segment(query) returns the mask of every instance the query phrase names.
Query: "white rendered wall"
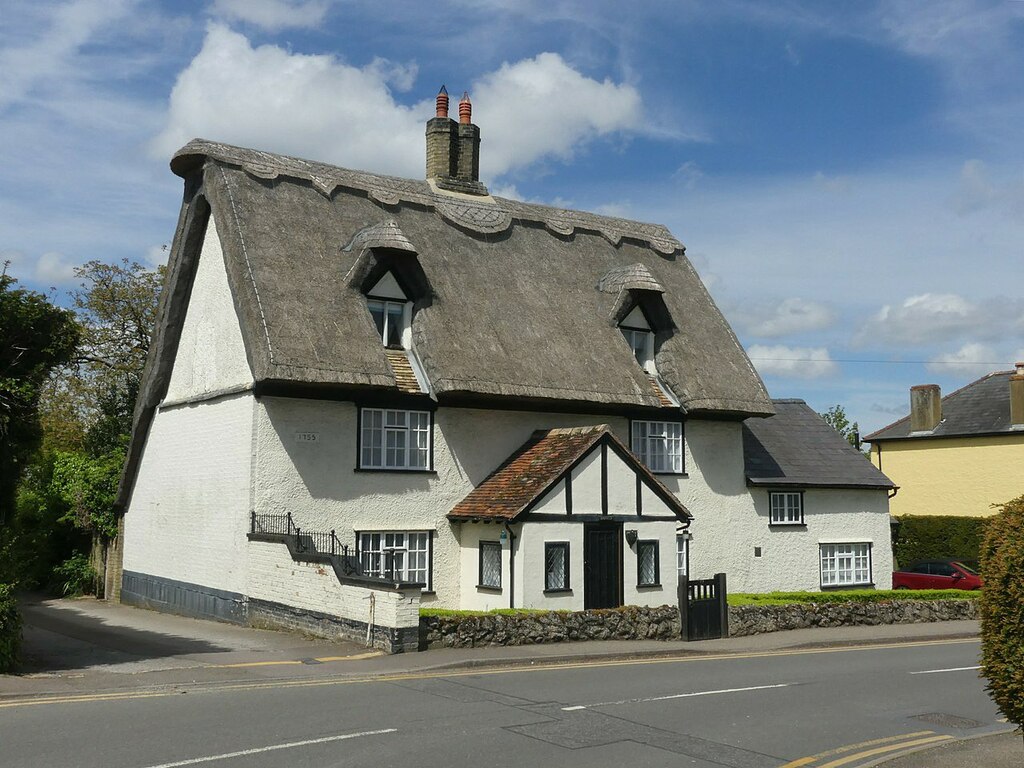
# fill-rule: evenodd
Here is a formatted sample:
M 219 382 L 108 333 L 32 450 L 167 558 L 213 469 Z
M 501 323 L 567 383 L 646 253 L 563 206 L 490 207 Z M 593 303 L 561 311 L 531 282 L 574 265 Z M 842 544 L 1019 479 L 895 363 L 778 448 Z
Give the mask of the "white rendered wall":
M 249 520 L 253 414 L 254 400 L 249 393 L 241 393 L 210 401 L 158 410 L 151 424 L 133 492 L 125 516 L 123 569 L 244 594 L 246 587 L 246 535 Z
M 459 559 L 459 572 L 462 582 L 460 609 L 486 611 L 494 609 L 510 607 L 510 586 L 511 582 L 510 559 L 510 539 L 501 542 L 500 535 L 504 527 L 498 524 L 465 523 L 461 524 L 460 539 L 462 546 Z M 500 590 L 479 587 L 479 541 L 491 541 L 500 542 L 502 549 L 502 585 Z M 518 594 L 515 598 L 515 607 L 524 607 Z M 513 535 L 517 538 L 516 547 L 519 551 L 519 535 L 513 527 Z M 522 578 L 518 572 L 516 576 L 517 582 Z
M 238 319 L 228 283 L 223 254 L 213 218 L 210 217 L 199 260 L 165 401 L 172 402 L 251 384 L 252 376 L 246 356 Z
M 449 523 L 445 515 L 538 429 L 612 423 L 621 438 L 626 436 L 627 420 L 580 415 L 488 411 L 455 408 L 438 410 L 434 426 L 434 473 L 357 472 L 357 408 L 351 403 L 265 397 L 257 401 L 254 508 L 259 513 L 283 514 L 290 511 L 302 528 L 335 531 L 344 543 L 355 545 L 355 531 L 398 530 L 434 530 L 434 596 L 424 595 L 423 603 L 453 608 L 470 606 L 460 603 L 462 563 L 459 540 L 460 526 Z M 476 575 L 465 585 L 475 591 Z
M 372 599 L 372 623 L 378 626 L 397 628 L 418 627 L 420 593 L 417 589 L 401 590 L 382 590 L 341 583 L 332 568 L 313 563 L 295 562 L 284 543 L 248 542 L 248 582 L 247 593 L 249 597 L 371 624 L 371 595 Z

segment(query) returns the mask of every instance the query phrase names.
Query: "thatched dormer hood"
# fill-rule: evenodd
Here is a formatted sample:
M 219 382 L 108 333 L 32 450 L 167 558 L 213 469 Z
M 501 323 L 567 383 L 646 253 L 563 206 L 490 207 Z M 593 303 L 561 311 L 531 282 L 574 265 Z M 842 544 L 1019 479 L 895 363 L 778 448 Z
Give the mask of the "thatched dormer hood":
M 367 261 L 411 259 L 426 285 L 417 300 L 412 329 L 415 348 L 438 403 L 494 398 L 586 404 L 606 410 L 664 408 L 615 325 L 638 294 L 660 297 L 662 327 L 657 329 L 657 369 L 685 413 L 724 417 L 764 416 L 775 412 L 762 382 L 686 257 L 682 246 L 665 227 L 493 197 L 446 192 L 431 182 L 382 176 L 196 139 L 175 154 L 170 167 L 187 181 L 183 213 L 169 270 L 171 283 L 189 274 L 189 216 L 196 227 L 204 214 L 214 216 L 255 383 L 289 383 L 334 388 L 396 388 L 396 382 L 362 297 L 357 276 L 368 269 Z M 163 312 L 164 325 L 182 321 L 184 307 Z M 367 239 L 367 230 L 386 234 Z

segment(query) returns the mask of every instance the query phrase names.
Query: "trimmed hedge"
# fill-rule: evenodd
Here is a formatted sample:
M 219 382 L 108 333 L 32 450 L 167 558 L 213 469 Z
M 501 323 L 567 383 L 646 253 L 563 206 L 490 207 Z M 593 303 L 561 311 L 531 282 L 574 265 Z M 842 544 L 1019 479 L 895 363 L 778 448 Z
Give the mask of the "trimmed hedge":
M 0 584 L 0 673 L 5 673 L 12 670 L 18 658 L 21 643 L 22 627 L 22 621 L 13 592 L 12 586 L 7 584 Z
M 727 595 L 727 601 L 730 606 L 763 605 L 819 604 L 866 603 L 875 603 L 897 601 L 927 601 L 957 599 L 977 599 L 980 592 L 952 589 L 950 590 L 846 590 L 830 592 L 783 592 L 761 593 L 735 593 Z
M 905 567 L 916 561 L 946 558 L 957 558 L 969 560 L 978 560 L 985 524 L 991 517 L 901 515 L 896 518 L 900 523 L 893 549 L 896 560 L 900 567 Z
M 981 603 L 982 674 L 989 680 L 987 688 L 1001 711 L 1012 723 L 1024 724 L 1024 495 L 1003 505 L 1000 512 L 989 521 L 981 553 L 981 573 L 984 585 Z

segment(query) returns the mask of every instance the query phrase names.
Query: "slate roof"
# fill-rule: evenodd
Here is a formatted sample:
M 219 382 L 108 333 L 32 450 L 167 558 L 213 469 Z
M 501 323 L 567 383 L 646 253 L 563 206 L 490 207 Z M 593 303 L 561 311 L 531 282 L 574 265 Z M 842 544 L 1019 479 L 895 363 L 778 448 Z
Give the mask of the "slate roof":
M 1020 430 L 1011 430 L 1010 417 L 1010 387 L 1009 380 L 1015 371 L 1003 371 L 991 373 L 943 397 L 941 401 L 942 421 L 929 433 L 911 435 L 909 415 L 867 436 L 865 441 L 876 442 L 903 438 L 922 439 L 961 436 L 1007 434 L 1021 434 Z
M 783 486 L 886 489 L 895 487 L 891 481 L 801 399 L 775 399 L 776 415 L 766 419 L 747 419 L 743 425 L 744 462 L 748 486 Z
M 602 440 L 606 441 L 640 474 L 642 478 L 682 520 L 687 521 L 692 518 L 682 503 L 615 437 L 607 424 L 588 427 L 560 428 L 537 431 L 495 471 L 475 488 L 449 512 L 448 519 L 455 520 L 511 521 L 525 512 L 551 488 L 561 477 Z

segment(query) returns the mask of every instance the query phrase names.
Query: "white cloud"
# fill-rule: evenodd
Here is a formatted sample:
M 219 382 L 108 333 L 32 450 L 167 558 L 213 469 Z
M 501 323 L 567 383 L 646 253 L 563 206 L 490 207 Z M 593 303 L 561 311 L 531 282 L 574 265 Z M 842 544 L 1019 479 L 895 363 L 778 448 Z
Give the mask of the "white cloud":
M 287 28 L 317 27 L 325 18 L 329 5 L 325 0 L 215 0 L 211 11 L 226 20 L 239 21 L 252 24 L 269 31 L 276 31 Z
M 34 257 L 17 250 L 0 250 L 0 268 L 6 267 L 7 273 L 24 285 L 40 287 L 45 286 L 69 286 L 75 279 L 74 271 L 77 265 L 59 252 L 46 252 Z
M 153 142 L 153 151 L 163 158 L 196 136 L 318 159 L 345 166 L 412 177 L 423 176 L 425 120 L 433 114 L 433 95 L 409 107 L 394 100 L 393 91 L 410 89 L 416 75 L 416 67 L 378 59 L 360 69 L 331 56 L 295 54 L 274 45 L 252 46 L 247 38 L 221 24 L 210 23 L 202 49 L 178 77 L 171 94 L 167 124 Z M 636 127 L 640 119 L 640 96 L 631 86 L 589 79 L 567 65 L 557 54 L 542 54 L 486 74 L 471 90 L 476 122 L 481 123 L 487 146 L 481 154 L 481 174 L 486 180 L 549 157 L 568 158 L 585 142 L 599 136 Z M 453 93 L 453 117 L 460 94 Z
M 935 294 L 928 293 L 909 297 L 897 305 L 885 305 L 862 328 L 855 339 L 857 344 L 880 343 L 895 343 L 916 344 L 948 340 L 977 328 L 980 321 L 980 313 L 977 307 L 957 294 Z
M 986 372 L 1005 366 L 1006 362 L 1000 362 L 999 354 L 995 348 L 989 345 L 978 343 L 967 343 L 954 352 L 937 355 L 926 367 L 930 371 L 935 373 L 950 374 L 956 373 L 972 376 L 979 376 Z
M 754 345 L 748 349 L 748 354 L 753 364 L 762 375 L 772 375 L 789 378 L 804 379 L 812 379 L 835 375 L 838 371 L 838 366 L 831 358 L 827 349 L 823 347 L 802 347 Z
M 824 303 L 794 297 L 785 299 L 780 302 L 763 303 L 754 305 L 745 305 L 730 312 L 730 318 L 747 333 L 753 336 L 768 338 L 825 329 L 835 322 L 835 314 L 831 308 Z

